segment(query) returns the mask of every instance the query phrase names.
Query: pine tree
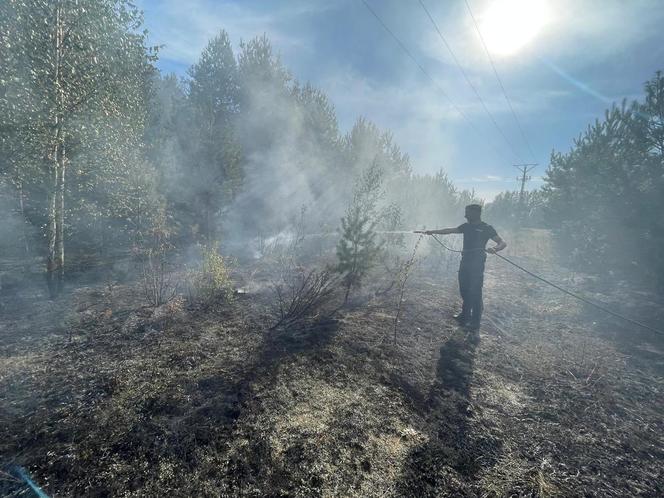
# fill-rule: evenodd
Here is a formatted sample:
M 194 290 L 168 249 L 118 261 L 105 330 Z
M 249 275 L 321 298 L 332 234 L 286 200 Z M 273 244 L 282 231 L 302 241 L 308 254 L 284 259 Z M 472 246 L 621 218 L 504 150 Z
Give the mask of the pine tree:
M 651 216 L 664 208 L 664 113 L 664 75 L 658 72 L 645 86 L 645 102 L 623 102 L 608 109 L 603 120 L 596 120 L 575 140 L 572 148 L 567 154 L 553 151 L 543 187 L 545 220 L 556 235 L 562 255 L 568 259 L 568 263 L 589 271 L 605 274 L 607 267 L 628 277 L 652 278 L 664 290 L 664 258 L 660 249 L 664 243 L 664 224 L 661 216 Z
M 382 195 L 382 171 L 375 162 L 362 176 L 355 187 L 353 199 L 341 221 L 341 238 L 337 245 L 337 254 L 338 262 L 336 270 L 343 275 L 343 283 L 346 289 L 344 302 L 347 302 L 351 289 L 361 286 L 363 279 L 375 263 L 381 249 L 376 240 L 376 227 L 379 221 L 377 209 L 379 200 Z
M 199 60 L 189 71 L 188 92 L 188 125 L 185 130 L 183 148 L 186 153 L 189 170 L 183 180 L 187 182 L 192 198 L 188 201 L 194 210 L 194 220 L 202 220 L 202 232 L 209 245 L 217 239 L 216 219 L 224 207 L 229 205 L 238 189 L 242 178 L 240 144 L 236 141 L 233 123 L 239 109 L 239 94 L 237 66 L 228 35 L 225 31 L 221 32 L 211 40 L 203 51 Z

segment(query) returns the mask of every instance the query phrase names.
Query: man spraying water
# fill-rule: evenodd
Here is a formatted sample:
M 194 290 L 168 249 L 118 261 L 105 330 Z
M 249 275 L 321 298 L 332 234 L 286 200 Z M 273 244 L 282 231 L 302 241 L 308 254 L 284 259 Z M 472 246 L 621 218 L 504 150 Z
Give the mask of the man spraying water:
M 482 297 L 482 292 L 486 253 L 494 254 L 504 249 L 506 244 L 493 227 L 481 220 L 481 205 L 472 204 L 465 207 L 465 217 L 468 221 L 455 228 L 447 228 L 435 230 L 418 231 L 414 232 L 432 235 L 463 234 L 463 244 L 462 257 L 458 274 L 460 294 L 463 302 L 461 312 L 454 317 L 461 325 L 467 326 L 472 330 L 479 330 L 483 308 Z M 485 248 L 490 238 L 497 244 L 493 247 Z

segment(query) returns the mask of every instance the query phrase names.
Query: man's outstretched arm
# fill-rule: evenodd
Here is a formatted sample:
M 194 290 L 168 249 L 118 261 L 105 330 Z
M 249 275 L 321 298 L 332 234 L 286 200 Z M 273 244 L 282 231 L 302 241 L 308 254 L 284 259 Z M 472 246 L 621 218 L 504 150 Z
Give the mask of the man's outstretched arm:
M 416 233 L 421 233 L 427 235 L 431 235 L 438 234 L 442 235 L 453 234 L 458 234 L 463 232 L 457 227 L 453 228 L 447 228 L 435 230 L 423 230 L 413 232 Z
M 496 246 L 485 249 L 487 253 L 494 254 L 506 248 L 508 246 L 507 245 L 503 239 L 498 235 L 495 236 L 490 239 L 496 242 Z

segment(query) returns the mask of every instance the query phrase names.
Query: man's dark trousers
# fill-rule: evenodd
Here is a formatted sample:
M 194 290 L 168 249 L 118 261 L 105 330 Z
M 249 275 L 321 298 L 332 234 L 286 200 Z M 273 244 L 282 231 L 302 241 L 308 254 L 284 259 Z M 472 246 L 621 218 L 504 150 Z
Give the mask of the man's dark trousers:
M 474 326 L 479 326 L 481 319 L 483 309 L 482 294 L 483 281 L 486 257 L 485 252 L 479 252 L 472 255 L 464 254 L 461 261 L 458 275 L 460 292 L 463 302 L 461 315 Z

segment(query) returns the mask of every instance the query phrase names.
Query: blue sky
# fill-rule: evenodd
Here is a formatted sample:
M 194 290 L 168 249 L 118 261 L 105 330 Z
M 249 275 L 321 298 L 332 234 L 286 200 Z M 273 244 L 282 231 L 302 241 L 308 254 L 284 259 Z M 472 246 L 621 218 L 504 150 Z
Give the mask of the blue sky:
M 568 150 L 576 136 L 614 101 L 641 97 L 643 84 L 658 69 L 664 69 L 664 3 L 659 0 L 539 0 L 546 12 L 541 29 L 522 47 L 509 55 L 492 50 L 493 59 L 534 154 L 534 158 L 520 133 L 493 72 L 463 0 L 423 1 L 508 141 L 498 132 L 461 73 L 417 0 L 366 0 L 436 83 L 425 76 L 359 0 L 187 0 L 139 0 L 152 43 L 163 45 L 158 66 L 163 71 L 184 75 L 207 42 L 221 29 L 226 29 L 236 49 L 240 41 L 266 33 L 296 79 L 310 82 L 325 91 L 335 106 L 342 131 L 347 131 L 360 114 L 393 133 L 396 142 L 410 155 L 414 171 L 424 173 L 444 169 L 462 188 L 473 188 L 488 200 L 501 190 L 516 188 L 514 163 L 538 162 L 531 188 L 539 185 L 552 149 Z M 518 0 L 467 0 L 483 31 L 497 11 L 493 3 Z M 463 120 L 454 106 L 467 117 Z

